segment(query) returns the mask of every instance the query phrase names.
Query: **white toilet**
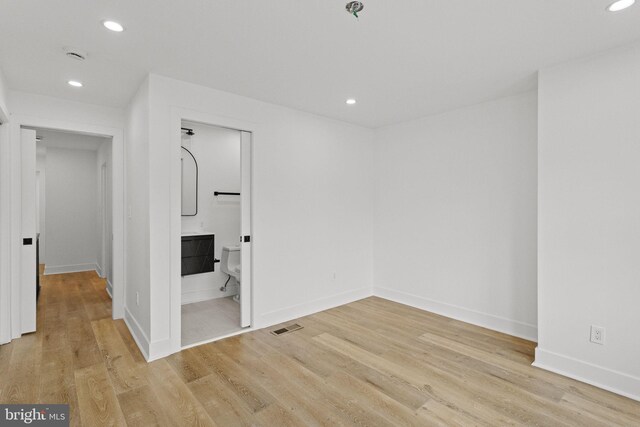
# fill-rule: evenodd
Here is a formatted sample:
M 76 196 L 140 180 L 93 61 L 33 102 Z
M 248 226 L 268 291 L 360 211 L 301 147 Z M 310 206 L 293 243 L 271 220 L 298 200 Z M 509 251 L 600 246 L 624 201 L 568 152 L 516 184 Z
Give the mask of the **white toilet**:
M 238 286 L 238 294 L 233 297 L 236 302 L 240 302 L 240 291 L 241 273 L 241 269 L 240 246 L 223 246 L 221 258 L 221 271 L 235 279 Z

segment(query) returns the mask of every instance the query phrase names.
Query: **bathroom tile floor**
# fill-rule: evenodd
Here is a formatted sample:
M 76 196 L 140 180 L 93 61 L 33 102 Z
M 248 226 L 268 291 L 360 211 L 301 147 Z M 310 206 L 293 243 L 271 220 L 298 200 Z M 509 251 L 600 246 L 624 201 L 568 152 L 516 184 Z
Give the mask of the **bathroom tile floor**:
M 226 297 L 205 301 L 182 305 L 182 323 L 181 327 L 182 337 L 182 346 L 185 346 L 205 341 L 240 330 L 240 306 L 230 297 Z

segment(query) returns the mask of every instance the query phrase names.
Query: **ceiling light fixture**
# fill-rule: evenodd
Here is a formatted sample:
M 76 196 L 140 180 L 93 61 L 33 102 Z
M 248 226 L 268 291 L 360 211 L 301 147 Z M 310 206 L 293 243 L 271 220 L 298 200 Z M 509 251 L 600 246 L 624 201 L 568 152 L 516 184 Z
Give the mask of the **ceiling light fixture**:
M 635 3 L 635 0 L 617 0 L 608 6 L 607 9 L 610 12 L 617 12 L 625 9 L 631 6 Z
M 351 98 L 346 100 L 346 104 L 351 105 L 352 105 L 356 104 L 356 100 Z
M 68 83 L 70 86 L 77 87 L 81 87 L 84 85 L 81 82 L 73 80 L 69 80 Z
M 114 21 L 106 20 L 107 21 L 103 21 L 103 23 L 104 27 L 114 32 L 120 32 L 124 31 L 124 27 L 119 23 Z

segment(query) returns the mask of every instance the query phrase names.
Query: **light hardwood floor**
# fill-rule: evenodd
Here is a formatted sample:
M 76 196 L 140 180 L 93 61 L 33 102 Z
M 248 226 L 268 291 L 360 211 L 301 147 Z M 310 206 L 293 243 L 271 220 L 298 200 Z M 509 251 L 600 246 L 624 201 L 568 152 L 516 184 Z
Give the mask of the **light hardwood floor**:
M 439 426 L 463 425 L 640 426 L 640 403 L 530 366 L 535 344 L 376 298 L 370 298 L 296 320 L 305 328 L 276 338 L 265 329 L 197 347 L 148 364 L 143 359 L 123 322 L 110 320 L 110 301 L 104 290 L 104 282 L 91 272 L 45 277 L 38 309 L 38 331 L 0 347 L 0 403 L 18 402 L 71 403 L 72 425 L 98 426 L 105 425 L 301 426 L 306 425 Z

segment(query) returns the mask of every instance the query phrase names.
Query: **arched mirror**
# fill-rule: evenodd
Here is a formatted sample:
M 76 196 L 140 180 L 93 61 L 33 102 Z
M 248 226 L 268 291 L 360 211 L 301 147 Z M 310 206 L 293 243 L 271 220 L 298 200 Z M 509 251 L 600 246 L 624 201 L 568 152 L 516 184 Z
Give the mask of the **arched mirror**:
M 181 164 L 181 183 L 182 187 L 181 198 L 181 212 L 182 216 L 193 216 L 197 215 L 198 209 L 198 167 L 196 159 L 190 151 L 184 147 L 182 147 Z

